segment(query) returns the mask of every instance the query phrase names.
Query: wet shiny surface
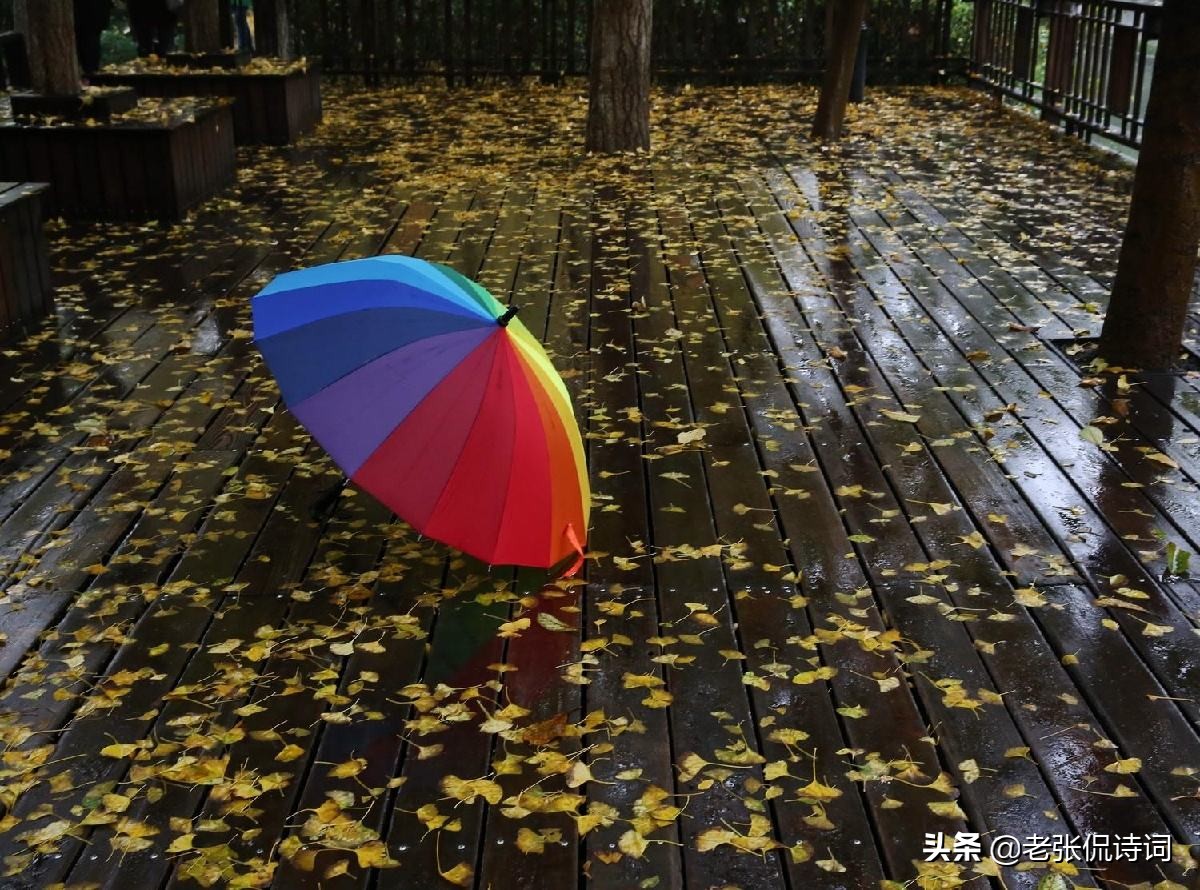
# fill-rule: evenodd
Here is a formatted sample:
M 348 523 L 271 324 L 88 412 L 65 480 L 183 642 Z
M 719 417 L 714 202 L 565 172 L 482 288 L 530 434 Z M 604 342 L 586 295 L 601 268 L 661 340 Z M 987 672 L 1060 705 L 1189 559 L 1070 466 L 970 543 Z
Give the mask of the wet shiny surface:
M 51 227 L 60 310 L 54 324 L 2 352 L 0 447 L 1 666 L 0 883 L 3 887 L 550 888 L 876 888 L 1038 888 L 1046 862 L 924 862 L 926 834 L 1015 835 L 1172 835 L 1173 861 L 1055 864 L 1077 887 L 1193 887 L 1200 829 L 1200 596 L 1177 555 L 1200 547 L 1200 380 L 1084 367 L 1058 339 L 1097 332 L 1119 235 L 1129 173 L 955 90 L 879 93 L 857 111 L 843 148 L 812 147 L 802 138 L 815 96 L 801 87 L 682 91 L 656 96 L 656 152 L 623 161 L 580 158 L 581 93 L 573 88 L 413 89 L 331 93 L 326 126 L 293 150 L 242 150 L 238 189 L 178 227 Z M 516 304 L 563 374 L 585 432 L 595 500 L 587 566 L 579 580 L 476 564 L 420 537 L 342 479 L 283 406 L 250 341 L 248 298 L 278 271 L 385 251 L 445 262 Z

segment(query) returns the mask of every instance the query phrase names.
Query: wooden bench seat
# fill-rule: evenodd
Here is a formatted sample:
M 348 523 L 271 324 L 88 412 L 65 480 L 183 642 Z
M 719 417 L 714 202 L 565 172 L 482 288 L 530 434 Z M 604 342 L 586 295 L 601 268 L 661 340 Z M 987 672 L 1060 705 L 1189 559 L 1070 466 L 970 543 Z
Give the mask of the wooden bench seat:
M 236 163 L 231 102 L 226 99 L 204 99 L 172 110 L 158 119 L 124 119 L 101 126 L 60 122 L 25 123 L 0 119 L 0 178 L 45 181 L 53 186 L 45 198 L 49 214 L 79 218 L 180 220 L 189 210 L 233 183 Z

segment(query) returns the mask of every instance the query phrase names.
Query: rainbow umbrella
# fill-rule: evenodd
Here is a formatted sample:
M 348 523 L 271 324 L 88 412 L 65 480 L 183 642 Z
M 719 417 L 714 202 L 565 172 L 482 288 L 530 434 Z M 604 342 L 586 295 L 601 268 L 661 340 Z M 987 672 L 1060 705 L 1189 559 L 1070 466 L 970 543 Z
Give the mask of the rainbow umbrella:
M 590 496 L 580 437 L 566 388 L 539 343 L 514 314 L 480 286 L 448 268 L 406 256 L 387 255 L 314 267 L 278 276 L 252 300 L 255 341 L 280 385 L 287 406 L 353 481 L 421 532 L 491 564 L 509 564 L 548 568 L 581 551 L 588 523 Z

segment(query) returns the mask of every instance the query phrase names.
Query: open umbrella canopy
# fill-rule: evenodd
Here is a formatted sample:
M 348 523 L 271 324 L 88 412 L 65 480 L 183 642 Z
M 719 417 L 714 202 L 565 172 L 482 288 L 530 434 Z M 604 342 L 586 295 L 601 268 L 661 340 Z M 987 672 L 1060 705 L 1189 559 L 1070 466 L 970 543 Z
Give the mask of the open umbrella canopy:
M 590 498 L 582 445 L 566 389 L 540 344 L 514 315 L 483 288 L 448 268 L 406 256 L 386 255 L 314 267 L 277 276 L 252 302 L 255 339 L 291 410 L 352 480 L 420 531 L 489 563 L 550 567 L 580 550 L 587 529 Z

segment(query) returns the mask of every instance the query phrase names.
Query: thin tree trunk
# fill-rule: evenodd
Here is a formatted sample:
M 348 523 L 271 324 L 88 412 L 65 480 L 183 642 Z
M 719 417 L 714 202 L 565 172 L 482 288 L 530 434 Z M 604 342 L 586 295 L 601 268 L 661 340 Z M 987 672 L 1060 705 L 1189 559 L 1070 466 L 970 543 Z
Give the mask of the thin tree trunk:
M 444 16 L 443 21 L 443 53 L 446 83 L 448 87 L 453 87 L 455 80 L 454 39 L 453 4 L 452 0 L 444 0 L 443 9 Z
M 1100 353 L 1108 362 L 1132 368 L 1161 369 L 1173 366 L 1179 354 L 1197 267 L 1197 251 L 1200 246 L 1200 4 L 1193 0 L 1165 0 L 1163 12 L 1163 24 L 1147 108 L 1146 123 L 1135 178 L 1130 213 L 1123 240 L 1115 282 L 1101 336 Z
M 70 96 L 79 94 L 81 76 L 76 50 L 72 0 L 17 0 L 13 17 L 24 35 L 33 91 L 52 96 Z
M 590 76 L 589 108 L 586 139 L 588 150 L 605 153 L 650 149 L 649 116 L 652 0 L 596 0 L 592 21 L 592 52 Z
M 867 7 L 867 0 L 842 0 L 834 14 L 833 38 L 826 58 L 824 75 L 812 133 L 814 138 L 826 141 L 837 141 L 841 137 L 858 45 Z
M 567 75 L 571 76 L 577 74 L 576 59 L 577 17 L 575 0 L 568 0 L 567 11 L 567 37 L 565 66 Z
M 254 0 L 254 35 L 256 54 L 276 57 L 282 59 L 290 59 L 292 54 L 286 0 Z
M 474 30 L 472 0 L 462 0 L 462 41 L 463 81 L 465 85 L 469 86 L 473 83 L 474 75 L 474 44 L 476 37 Z
M 739 0 L 724 0 L 721 4 L 721 19 L 722 23 L 721 52 L 723 61 L 728 63 L 738 54 L 740 45 L 740 26 L 738 12 Z
M 217 52 L 221 50 L 219 6 L 217 0 L 188 0 L 183 9 L 183 18 L 185 42 L 188 51 L 192 53 L 202 53 Z
M 814 54 L 815 16 L 815 0 L 804 0 L 804 7 L 802 29 L 801 69 L 804 67 L 803 63 L 809 62 Z
M 359 9 L 359 27 L 363 77 L 365 86 L 373 86 L 378 84 L 377 59 L 377 20 L 374 0 L 360 0 Z
M 410 76 L 416 73 L 416 41 L 415 22 L 413 0 L 405 0 L 404 11 L 405 30 L 403 47 L 404 53 L 404 72 Z
M 385 36 L 386 57 L 386 66 L 389 74 L 396 74 L 397 42 L 396 9 L 395 0 L 385 0 L 383 32 Z
M 532 32 L 532 0 L 523 0 L 522 7 L 522 26 L 520 38 L 520 44 L 522 48 L 522 76 L 527 76 L 531 73 L 532 63 L 533 41 L 534 36 Z

